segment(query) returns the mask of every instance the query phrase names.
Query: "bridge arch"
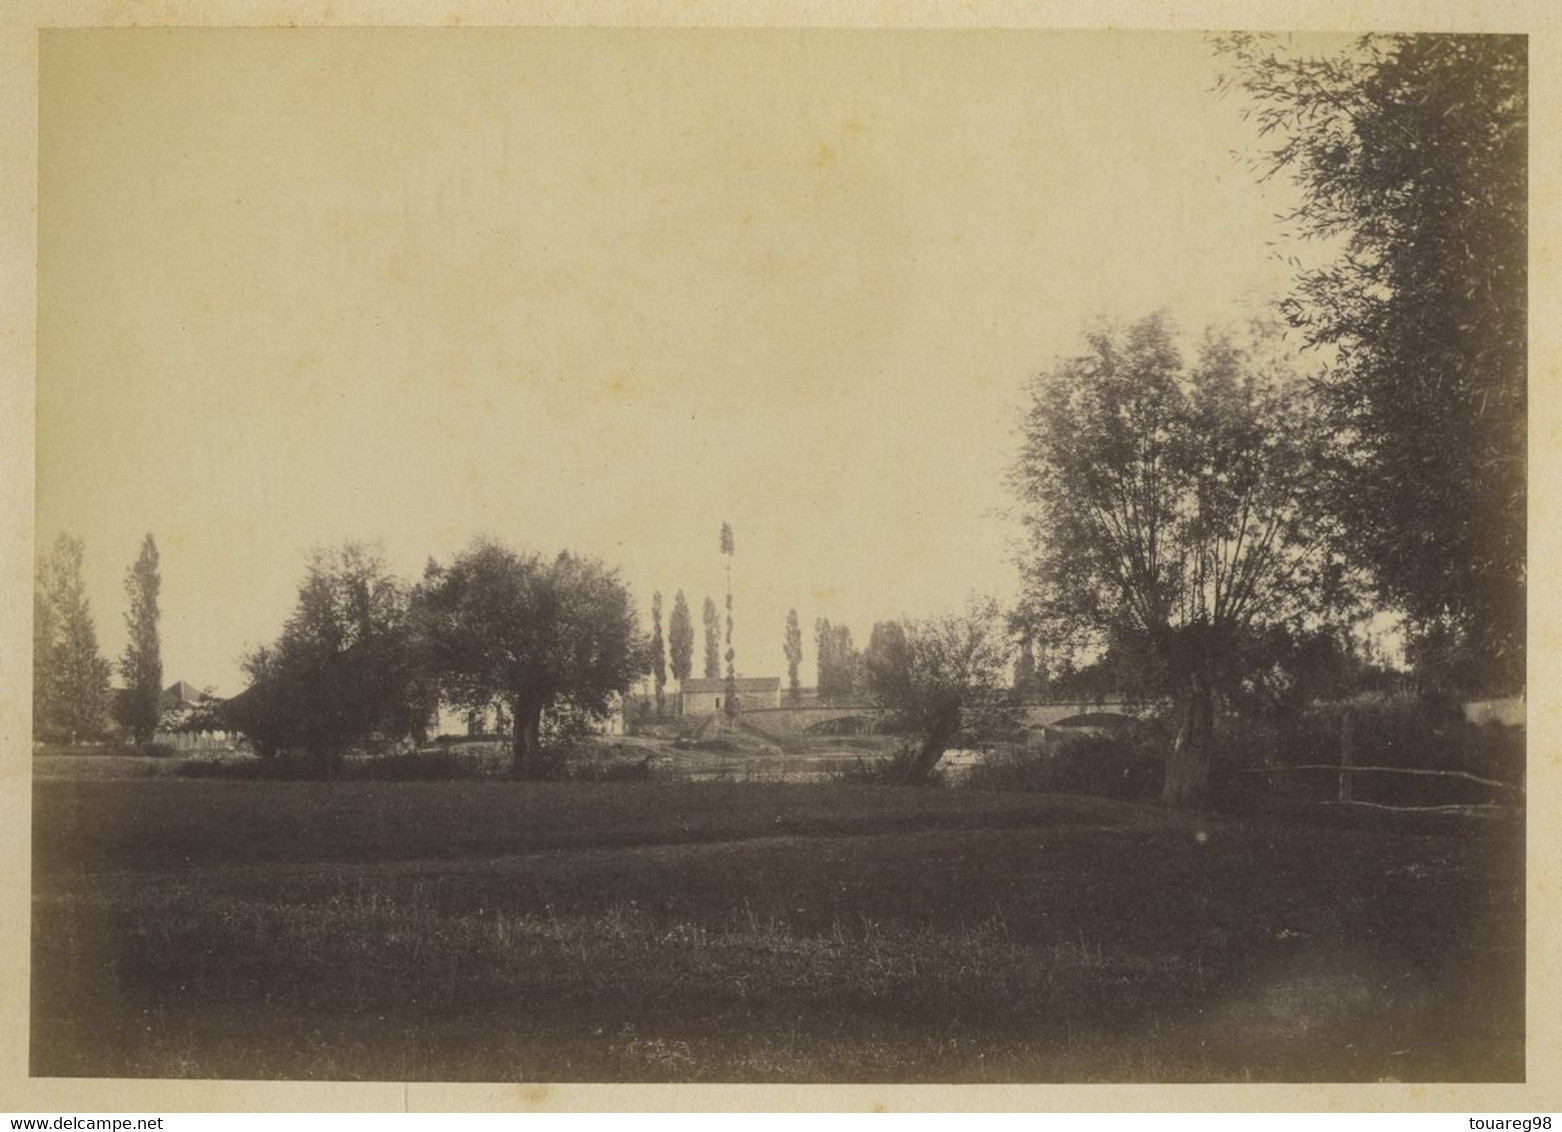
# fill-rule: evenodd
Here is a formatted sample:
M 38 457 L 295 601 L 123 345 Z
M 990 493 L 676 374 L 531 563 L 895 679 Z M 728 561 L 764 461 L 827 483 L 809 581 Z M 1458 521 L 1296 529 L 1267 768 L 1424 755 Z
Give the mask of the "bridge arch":
M 1133 725 L 1139 721 L 1136 716 L 1121 712 L 1105 710 L 1083 712 L 1055 720 L 1046 725 L 1050 727 L 1083 729 L 1090 728 L 1118 730 Z
M 874 734 L 878 731 L 879 721 L 875 715 L 860 713 L 837 715 L 816 721 L 803 727 L 803 734 L 821 736 Z

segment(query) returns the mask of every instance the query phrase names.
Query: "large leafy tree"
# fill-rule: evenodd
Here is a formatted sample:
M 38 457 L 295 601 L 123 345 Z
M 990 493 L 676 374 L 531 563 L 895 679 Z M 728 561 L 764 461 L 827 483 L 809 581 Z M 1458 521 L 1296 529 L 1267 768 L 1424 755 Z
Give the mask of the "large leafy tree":
M 1344 573 L 1329 551 L 1330 520 L 1314 498 L 1327 437 L 1273 333 L 1257 328 L 1246 343 L 1208 336 L 1192 366 L 1185 365 L 1166 321 L 1156 315 L 1126 328 L 1102 327 L 1087 335 L 1085 352 L 1060 361 L 1036 380 L 1023 426 L 1024 450 L 1011 475 L 1028 537 L 1021 563 L 1026 589 L 1026 617 L 1055 640 L 1101 654 L 1110 649 L 1143 657 L 1149 678 L 1178 703 L 1179 728 L 1166 762 L 1163 798 L 1171 804 L 1196 804 L 1206 792 L 1219 691 L 1239 677 L 1244 643 L 1255 630 L 1349 611 Z
M 648 667 L 647 651 L 630 591 L 617 572 L 596 560 L 564 552 L 550 560 L 480 539 L 446 566 L 431 563 L 421 587 L 433 663 L 448 699 L 471 708 L 498 700 L 508 705 L 513 721 L 513 766 L 519 776 L 543 773 L 542 725 L 545 712 L 564 717 L 602 718 Z
M 1333 501 L 1349 551 L 1370 567 L 1385 598 L 1406 610 L 1422 636 L 1435 638 L 1444 653 L 1461 655 L 1464 684 L 1510 690 L 1523 685 L 1526 545 L 1527 51 L 1522 35 L 1369 35 L 1338 54 L 1321 56 L 1293 50 L 1285 39 L 1245 35 L 1219 37 L 1216 46 L 1231 68 L 1222 85 L 1241 93 L 1265 143 L 1255 162 L 1264 175 L 1289 174 L 1301 189 L 1301 204 L 1287 217 L 1293 238 L 1333 241 L 1342 249 L 1329 262 L 1300 271 L 1282 310 L 1308 342 L 1333 354 L 1323 381 L 1324 401 L 1341 445 Z
M 672 674 L 679 684 L 681 690 L 683 684 L 691 675 L 694 650 L 694 631 L 688 603 L 681 589 L 676 592 L 668 628 L 668 647 Z
M 801 630 L 796 608 L 789 610 L 785 623 L 784 640 L 784 653 L 788 667 L 789 699 L 795 705 L 801 701 L 800 669 L 803 650 Z
M 159 554 L 152 534 L 147 533 L 136 560 L 127 571 L 125 586 L 127 609 L 125 616 L 128 640 L 118 668 L 125 687 L 116 705 L 119 723 L 130 731 L 136 744 L 145 744 L 151 740 L 158 727 L 163 676 L 159 627 L 160 567 Z
M 894 764 L 901 780 L 910 784 L 928 783 L 945 752 L 958 740 L 979 741 L 1015 727 L 1018 713 L 1008 685 L 1013 649 L 996 600 L 976 597 L 962 613 L 920 620 L 876 624 L 865 659 L 866 679 L 872 700 L 885 712 L 889 727 L 911 736 L 911 744 L 902 751 Z
M 94 622 L 82 575 L 84 546 L 80 539 L 62 533 L 57 539 L 49 557 L 37 570 L 34 606 L 34 735 L 47 740 L 73 742 L 99 737 L 109 717 L 111 664 L 101 656 Z
M 378 549 L 354 542 L 313 553 L 293 610 L 276 642 L 248 653 L 242 663 L 251 680 L 249 688 L 219 709 L 220 722 L 246 735 L 263 756 L 302 757 L 304 766 L 315 773 L 330 774 L 342 753 L 376 734 L 399 737 L 418 732 L 431 706 L 422 677 L 422 657 L 412 620 L 409 589 L 390 573 Z

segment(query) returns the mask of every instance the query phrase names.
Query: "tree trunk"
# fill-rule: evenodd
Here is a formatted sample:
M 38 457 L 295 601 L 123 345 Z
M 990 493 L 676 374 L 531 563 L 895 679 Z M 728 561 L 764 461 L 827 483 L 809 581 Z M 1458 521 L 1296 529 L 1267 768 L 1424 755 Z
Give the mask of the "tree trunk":
M 1162 802 L 1175 807 L 1195 807 L 1202 804 L 1207 798 L 1214 719 L 1214 692 L 1208 673 L 1196 669 L 1189 677 L 1182 697 L 1180 727 L 1166 762 Z
M 948 747 L 950 741 L 958 730 L 958 713 L 951 719 L 943 713 L 939 713 L 943 716 L 924 736 L 921 746 L 906 767 L 905 781 L 912 785 L 925 785 L 930 781 L 934 770 Z
M 923 743 L 907 767 L 906 782 L 911 785 L 925 785 L 930 781 L 933 771 L 947 748 L 946 742 L 942 738 L 928 737 Z
M 540 701 L 533 703 L 517 699 L 513 708 L 512 771 L 518 777 L 536 777 L 540 768 L 541 759 L 540 724 L 542 705 Z

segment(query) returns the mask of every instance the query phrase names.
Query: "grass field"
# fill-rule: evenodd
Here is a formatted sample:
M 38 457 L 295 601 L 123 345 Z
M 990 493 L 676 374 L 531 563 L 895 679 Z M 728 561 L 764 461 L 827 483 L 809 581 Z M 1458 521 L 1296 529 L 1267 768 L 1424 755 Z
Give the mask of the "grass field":
M 1523 1075 L 1523 837 L 1518 821 L 1385 829 L 1217 819 L 1078 797 L 820 784 L 232 781 L 228 779 L 43 777 L 35 782 L 31 1071 L 36 1075 L 350 1079 L 848 1081 L 1520 1080 Z

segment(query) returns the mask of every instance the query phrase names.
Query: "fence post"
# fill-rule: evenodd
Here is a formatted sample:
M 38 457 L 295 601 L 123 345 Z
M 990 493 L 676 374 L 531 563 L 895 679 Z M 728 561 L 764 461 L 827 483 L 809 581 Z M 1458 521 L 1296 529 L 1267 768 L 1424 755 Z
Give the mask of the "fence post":
M 1354 760 L 1354 709 L 1348 707 L 1342 715 L 1340 745 L 1340 771 L 1338 779 L 1337 800 L 1341 802 L 1348 802 L 1352 800 L 1352 782 L 1350 770 Z

